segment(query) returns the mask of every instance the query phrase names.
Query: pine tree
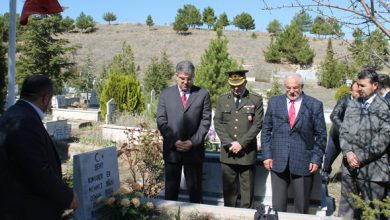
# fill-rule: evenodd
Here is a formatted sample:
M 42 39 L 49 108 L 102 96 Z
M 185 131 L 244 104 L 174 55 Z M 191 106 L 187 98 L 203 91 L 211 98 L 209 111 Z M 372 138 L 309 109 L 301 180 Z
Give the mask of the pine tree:
M 214 13 L 214 9 L 209 6 L 208 7 L 204 9 L 203 14 L 203 23 L 207 25 L 209 30 L 215 23 L 217 18 L 216 17 Z
M 277 19 L 272 20 L 268 25 L 267 28 L 268 33 L 276 35 L 280 34 L 282 31 L 282 27 L 280 23 Z
M 226 71 L 239 68 L 239 66 L 235 60 L 231 58 L 228 52 L 228 40 L 224 36 L 219 35 L 216 39 L 211 40 L 209 45 L 202 56 L 200 65 L 196 67 L 195 84 L 209 91 L 211 97 L 211 101 L 214 107 L 216 104 L 217 98 L 223 93 L 229 90 L 227 79 Z
M 93 64 L 92 55 L 89 53 L 85 59 L 82 66 L 79 68 L 79 72 L 77 76 L 73 82 L 73 86 L 74 86 L 81 92 L 83 92 L 90 93 L 94 86 L 94 82 L 96 78 L 95 72 L 95 68 Z
M 275 38 L 273 37 L 271 37 L 271 39 L 270 43 L 265 51 L 263 51 L 264 55 L 266 61 L 272 63 L 277 63 L 281 62 L 281 58 L 283 57 L 283 54 L 280 52 L 278 44 L 275 43 Z
M 110 75 L 108 79 L 106 84 L 104 85 L 103 90 L 100 96 L 100 106 L 102 117 L 104 118 L 107 112 L 106 103 L 112 98 L 114 98 L 115 104 L 115 108 L 116 112 L 124 112 L 139 113 L 144 110 L 144 106 L 141 89 L 140 83 L 134 75 L 130 75 L 116 74 L 115 73 Z
M 73 46 L 68 46 L 69 41 L 55 36 L 63 32 L 61 21 L 62 21 L 61 15 L 57 14 L 55 15 L 47 15 L 35 16 L 29 19 L 29 23 L 25 28 L 20 42 L 18 42 L 19 52 L 19 58 L 17 64 L 17 72 L 16 79 L 19 85 L 21 85 L 22 81 L 28 76 L 35 74 L 44 74 L 49 76 L 53 81 L 57 92 L 62 91 L 63 84 L 69 79 L 73 77 L 73 71 L 74 63 L 66 56 L 77 49 Z
M 344 74 L 340 74 L 337 70 L 338 61 L 334 59 L 334 53 L 331 39 L 328 39 L 328 43 L 326 53 L 326 55 L 323 62 L 321 63 L 319 73 L 318 71 L 319 76 L 319 80 L 321 85 L 327 88 L 334 88 L 339 86 L 343 84 L 344 82 Z
M 63 31 L 69 32 L 73 30 L 74 30 L 75 27 L 74 20 L 68 16 L 67 17 L 63 19 L 62 24 L 62 28 L 65 30 Z
M 114 73 L 118 74 L 131 75 L 136 75 L 136 65 L 134 59 L 133 51 L 132 50 L 131 45 L 124 42 L 122 45 L 122 50 L 120 54 L 115 55 L 113 59 L 109 65 L 107 70 L 109 75 Z
M 307 13 L 306 12 L 306 11 L 302 9 L 299 13 L 295 14 L 293 18 L 293 22 L 297 23 L 297 24 L 299 28 L 302 32 L 309 32 L 313 23 L 311 16 Z
M 242 30 L 248 31 L 249 30 L 253 30 L 255 29 L 255 25 L 254 20 L 250 14 L 244 12 L 234 17 L 233 21 L 233 25 Z
M 83 13 L 82 11 L 79 16 L 76 19 L 76 27 L 80 29 L 81 29 L 82 32 L 87 30 L 88 29 L 92 29 L 94 28 L 96 24 L 92 17 L 90 16 L 85 15 L 84 11 Z
M 6 81 L 7 67 L 5 58 L 6 52 L 2 41 L 0 38 L 0 112 L 1 114 L 4 110 L 4 106 L 5 107 L 7 90 Z
M 146 23 L 149 28 L 150 29 L 153 25 L 154 27 L 154 22 L 151 15 L 148 15 L 146 22 Z
M 168 86 L 171 79 L 174 74 L 174 68 L 171 61 L 168 58 L 167 54 L 164 51 L 159 59 L 156 57 L 152 58 L 151 62 L 148 66 L 147 71 L 145 75 L 144 84 L 146 92 L 148 93 L 154 89 L 156 93 L 156 95 L 159 95 L 162 90 Z
M 178 13 L 175 18 L 175 20 L 173 24 L 173 30 L 174 30 L 179 34 L 185 34 L 188 30 L 188 24 L 187 26 L 185 15 L 182 13 Z
M 104 14 L 103 17 L 104 20 L 110 24 L 108 25 L 110 25 L 112 21 L 116 21 L 117 19 L 116 15 L 112 12 L 108 12 Z
M 215 26 L 214 27 L 215 31 L 218 27 L 219 28 L 223 29 L 230 24 L 230 22 L 229 22 L 227 14 L 224 12 L 221 14 L 220 15 L 217 21 Z
M 303 65 L 311 65 L 315 56 L 313 48 L 311 50 L 308 40 L 299 29 L 297 24 L 293 22 L 280 36 L 278 44 L 283 45 L 280 48 L 283 55 L 286 59 L 292 63 Z
M 385 36 L 381 31 L 377 30 L 372 31 L 368 36 L 364 36 L 362 30 L 358 29 L 353 32 L 354 41 L 348 49 L 352 54 L 354 61 L 359 67 L 364 68 L 370 68 L 375 70 L 379 70 L 383 68 L 384 62 L 387 62 L 389 60 L 389 56 L 388 41 Z

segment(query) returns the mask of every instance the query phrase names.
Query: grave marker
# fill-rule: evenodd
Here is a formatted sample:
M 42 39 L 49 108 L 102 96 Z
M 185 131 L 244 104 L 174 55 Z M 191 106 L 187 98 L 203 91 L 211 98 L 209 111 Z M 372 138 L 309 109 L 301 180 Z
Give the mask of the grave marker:
M 76 219 L 90 220 L 99 219 L 99 211 L 102 207 L 102 204 L 96 204 L 95 200 L 101 196 L 106 197 L 110 197 L 113 193 L 118 191 L 120 183 L 119 180 L 118 163 L 117 158 L 116 147 L 109 147 L 98 150 L 80 154 L 74 156 L 73 170 L 74 176 L 74 189 L 80 201 L 80 206 L 75 213 Z

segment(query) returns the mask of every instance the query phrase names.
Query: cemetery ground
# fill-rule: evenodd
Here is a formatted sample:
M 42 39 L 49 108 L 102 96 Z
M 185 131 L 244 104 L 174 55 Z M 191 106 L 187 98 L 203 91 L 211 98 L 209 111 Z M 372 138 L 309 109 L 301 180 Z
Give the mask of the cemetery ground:
M 99 149 L 103 146 L 117 146 L 117 150 L 121 148 L 121 143 L 114 143 L 111 141 L 102 139 L 100 123 L 93 123 L 89 126 L 79 129 L 77 132 L 73 131 L 73 136 L 70 141 L 57 143 L 57 146 L 60 156 L 63 161 L 64 176 L 71 180 L 70 176 L 73 174 L 71 167 L 73 162 L 71 159 L 74 155 Z M 337 208 L 340 195 L 339 169 L 341 164 L 341 158 L 338 158 L 333 165 L 333 171 L 331 175 L 331 180 L 328 186 L 329 196 L 335 198 L 336 210 L 333 215 L 337 215 Z M 126 157 L 118 157 L 120 184 L 129 185 L 129 183 L 134 183 L 133 171 L 129 169 L 129 163 L 126 159 Z M 197 213 L 199 212 L 190 213 L 190 215 L 183 216 L 179 209 L 175 209 L 168 214 L 164 214 L 163 219 L 178 219 L 178 215 L 182 215 L 182 219 L 218 219 L 210 215 Z M 146 117 L 127 117 L 122 115 L 118 118 L 122 125 L 136 125 L 140 123 L 140 121 L 145 121 Z M 164 186 L 160 186 L 153 189 L 156 191 L 152 194 L 155 196 Z M 147 122 L 151 126 L 155 125 L 153 120 Z M 139 175 L 137 182 L 142 182 L 142 181 Z

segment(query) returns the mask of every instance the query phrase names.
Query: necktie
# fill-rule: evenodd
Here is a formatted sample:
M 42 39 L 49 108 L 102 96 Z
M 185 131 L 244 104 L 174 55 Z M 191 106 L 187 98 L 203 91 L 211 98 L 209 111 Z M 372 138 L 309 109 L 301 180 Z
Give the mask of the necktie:
M 365 101 L 363 105 L 362 106 L 363 111 L 366 113 L 368 112 L 369 104 L 369 102 Z
M 294 124 L 296 116 L 295 108 L 294 103 L 294 101 L 290 101 L 290 106 L 288 114 L 289 118 L 290 126 L 292 128 Z
M 240 101 L 240 97 L 238 96 L 236 96 L 235 107 L 238 108 Z
M 181 98 L 183 107 L 186 107 L 187 103 L 187 99 L 186 94 L 185 92 L 182 92 L 182 94 Z

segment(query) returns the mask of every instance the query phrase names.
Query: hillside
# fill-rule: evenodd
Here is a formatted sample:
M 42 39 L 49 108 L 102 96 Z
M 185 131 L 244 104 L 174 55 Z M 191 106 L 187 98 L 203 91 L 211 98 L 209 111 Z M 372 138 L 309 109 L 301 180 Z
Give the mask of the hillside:
M 189 59 L 196 65 L 200 63 L 201 57 L 208 45 L 211 39 L 216 38 L 216 32 L 211 30 L 199 29 L 191 30 L 191 35 L 179 35 L 169 26 L 155 26 L 151 31 L 145 24 L 125 23 L 127 24 L 107 25 L 97 25 L 97 31 L 92 33 L 69 33 L 59 36 L 69 40 L 73 44 L 81 46 L 75 54 L 75 60 L 81 63 L 89 53 L 92 55 L 98 75 L 100 73 L 103 65 L 109 63 L 114 55 L 121 51 L 122 45 L 125 41 L 131 45 L 134 55 L 136 64 L 140 67 L 140 71 L 139 78 L 142 79 L 145 72 L 150 61 L 153 56 L 160 56 L 162 50 L 166 51 L 174 65 L 181 60 L 185 59 Z M 265 62 L 263 52 L 269 44 L 270 38 L 269 33 L 264 33 L 256 32 L 257 38 L 252 40 L 251 36 L 252 32 L 225 30 L 224 34 L 229 41 L 229 52 L 233 58 L 240 62 L 243 62 L 250 71 L 248 75 L 268 81 L 273 71 L 290 71 L 294 69 L 294 65 L 284 64 L 270 64 Z M 316 54 L 313 64 L 319 64 L 325 55 L 327 43 L 327 39 L 310 39 L 310 43 Z M 333 107 L 334 101 L 329 96 L 334 93 L 315 85 L 311 85 L 305 89 L 315 88 L 314 93 L 319 93 L 318 98 L 325 101 L 331 100 L 328 107 Z M 346 46 L 339 41 L 334 41 L 333 46 L 336 54 L 342 55 L 347 53 Z M 260 83 L 253 86 L 261 92 L 270 87 L 268 83 Z M 324 92 L 326 97 L 320 97 Z
M 200 63 L 200 59 L 211 39 L 216 38 L 216 32 L 211 30 L 201 29 L 191 30 L 191 35 L 179 35 L 169 26 L 156 26 L 151 30 L 144 24 L 125 23 L 127 24 L 107 25 L 97 25 L 97 31 L 92 33 L 68 33 L 61 36 L 67 39 L 73 44 L 78 44 L 82 46 L 76 53 L 76 60 L 81 61 L 85 58 L 88 53 L 91 53 L 95 61 L 96 68 L 100 71 L 103 64 L 107 64 L 116 53 L 120 52 L 123 42 L 128 42 L 131 46 L 133 50 L 136 64 L 140 66 L 141 74 L 145 71 L 150 61 L 153 56 L 159 56 L 161 51 L 165 49 L 174 64 L 183 59 L 190 59 L 195 65 Z M 289 65 L 271 64 L 266 63 L 262 52 L 269 45 L 270 37 L 268 33 L 256 32 L 258 39 L 251 39 L 252 32 L 225 30 L 224 35 L 229 39 L 229 54 L 238 61 L 243 61 L 244 64 L 259 66 L 268 71 L 277 69 L 284 70 L 289 70 L 293 67 Z M 318 64 L 324 58 L 327 40 L 312 40 L 312 38 L 310 43 L 316 54 L 314 64 Z M 334 50 L 339 54 L 346 54 L 346 47 L 339 42 L 333 42 Z M 258 73 L 252 73 L 257 75 Z

